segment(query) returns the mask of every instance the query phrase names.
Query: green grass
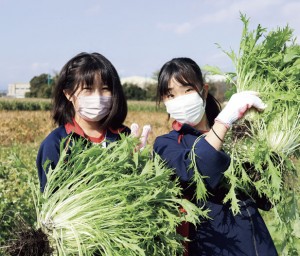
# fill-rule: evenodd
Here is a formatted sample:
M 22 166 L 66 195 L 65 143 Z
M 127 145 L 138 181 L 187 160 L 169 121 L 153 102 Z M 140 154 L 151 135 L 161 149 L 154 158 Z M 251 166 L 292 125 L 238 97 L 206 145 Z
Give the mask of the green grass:
M 285 237 L 283 237 L 283 231 L 287 231 L 285 230 L 279 230 L 278 228 L 279 226 L 277 220 L 276 220 L 274 211 L 271 210 L 270 212 L 261 212 L 267 226 L 272 237 L 279 254 L 284 256 L 299 255 L 300 251 L 300 222 L 299 215 L 296 220 L 291 222 L 291 227 L 293 235 L 293 236 L 288 239 L 290 239 L 294 238 L 295 239 L 290 241 L 289 240 L 290 244 L 294 245 L 294 248 L 290 248 L 290 246 L 285 246 L 288 241 L 284 242 Z M 297 172 L 299 178 L 300 170 L 300 160 L 298 159 L 294 161 Z M 295 203 L 299 208 L 300 204 L 299 193 L 299 189 L 297 186 L 296 191 L 296 197 L 297 203 Z M 283 205 L 287 203 L 289 199 L 284 197 L 282 203 Z M 294 183 L 299 184 L 297 181 Z
M 8 229 L 15 221 L 20 214 L 30 223 L 34 223 L 34 214 L 32 198 L 29 192 L 28 182 L 31 178 L 38 184 L 37 170 L 36 172 L 35 161 L 39 144 L 39 139 L 34 143 L 25 142 L 14 140 L 14 145 L 10 146 L 5 146 L 0 143 L 0 226 L 0 247 L 10 236 Z M 295 221 L 293 231 L 298 239 L 294 241 L 295 248 L 296 248 L 294 252 L 287 252 L 287 247 L 283 250 L 281 249 L 283 245 L 282 242 L 284 238 L 282 235 L 282 231 L 275 229 L 276 225 L 273 211 L 268 212 L 262 212 L 262 214 L 280 255 L 299 255 L 300 249 L 300 220 Z M 128 101 L 129 109 L 140 108 L 148 109 L 148 113 L 155 109 L 155 102 Z M 300 171 L 300 160 L 296 160 L 295 163 L 299 177 Z M 22 168 L 22 162 L 27 166 L 31 168 Z M 22 101 L 36 101 L 31 99 L 19 100 Z M 287 203 L 287 198 L 283 198 L 283 203 Z M 295 184 L 299 184 L 299 182 L 295 180 Z M 31 129 L 35 130 L 38 128 L 34 127 Z M 21 162 L 15 160 L 19 158 Z M 298 207 L 300 202 L 298 197 L 298 203 Z
M 33 223 L 35 218 L 33 213 L 35 212 L 30 189 L 29 188 L 29 181 L 32 180 L 37 183 L 38 181 L 37 172 L 35 168 L 35 160 L 37 152 L 36 145 L 32 144 L 20 145 L 22 144 L 16 144 L 10 147 L 0 146 L 0 224 L 1 228 L 0 233 L 0 245 L 6 241 L 10 236 L 9 229 L 18 222 L 20 215 L 29 223 Z
M 51 108 L 51 101 L 48 99 L 20 99 L 4 98 L 0 98 L 0 110 L 21 110 L 19 111 L 26 110 L 34 111 L 37 110 L 50 110 Z
M 22 110 L 26 111 L 45 110 L 51 110 L 52 105 L 51 104 L 51 100 L 49 99 L 28 98 L 22 99 L 4 98 L 0 98 L 0 110 L 18 110 L 22 111 Z M 165 111 L 165 110 L 164 106 L 156 107 L 156 103 L 153 101 L 130 101 L 129 99 L 128 104 L 128 110 L 131 111 L 141 111 L 154 112 L 158 111 L 161 112 Z
M 0 147 L 0 217 L 1 221 L 0 244 L 3 244 L 10 236 L 9 229 L 15 222 L 19 215 L 26 219 L 30 223 L 34 223 L 34 208 L 31 195 L 29 192 L 28 182 L 31 178 L 36 182 L 38 182 L 37 172 L 35 166 L 35 160 L 37 152 L 37 144 L 16 144 L 9 147 Z M 287 252 L 287 248 L 282 251 L 282 243 L 283 239 L 281 230 L 276 230 L 276 225 L 273 211 L 268 212 L 262 212 L 263 217 L 274 241 L 280 255 L 299 255 L 296 253 L 300 252 L 300 219 L 294 223 L 294 231 L 298 238 L 295 242 L 295 247 L 298 252 L 294 251 L 294 253 Z M 300 168 L 300 159 L 294 162 L 299 173 Z M 23 162 L 25 166 L 30 166 L 30 168 L 24 169 L 20 168 Z M 22 162 L 16 162 L 16 156 L 17 156 Z

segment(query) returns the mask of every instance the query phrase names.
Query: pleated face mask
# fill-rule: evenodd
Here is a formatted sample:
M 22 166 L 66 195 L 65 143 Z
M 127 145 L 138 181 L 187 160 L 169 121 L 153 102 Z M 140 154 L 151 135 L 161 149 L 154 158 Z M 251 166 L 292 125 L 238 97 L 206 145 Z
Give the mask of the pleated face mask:
M 191 93 L 181 96 L 179 96 L 173 99 L 164 102 L 167 112 L 171 115 L 169 116 L 173 118 L 177 121 L 183 124 L 184 123 L 188 124 L 192 126 L 197 125 L 201 120 L 205 112 L 205 104 L 202 99 L 198 93 Z
M 78 99 L 78 107 L 77 111 L 80 116 L 85 120 L 90 121 L 99 121 L 109 114 L 110 111 L 112 106 L 112 97 L 110 96 L 102 96 L 99 95 L 95 96 L 80 96 L 76 99 Z

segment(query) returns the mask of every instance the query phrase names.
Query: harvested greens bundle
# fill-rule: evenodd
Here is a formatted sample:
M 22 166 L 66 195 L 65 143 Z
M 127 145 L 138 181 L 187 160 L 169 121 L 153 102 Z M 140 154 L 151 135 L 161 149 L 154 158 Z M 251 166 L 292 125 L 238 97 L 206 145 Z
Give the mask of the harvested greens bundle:
M 110 144 L 105 149 L 100 145 L 92 145 L 83 140 L 70 141 L 70 149 L 67 153 L 61 143 L 61 157 L 55 169 L 49 171 L 47 175 L 47 184 L 43 193 L 40 193 L 38 188 L 34 187 L 34 196 L 37 218 L 36 227 L 28 233 L 35 233 L 41 237 L 41 233 L 48 238 L 43 237 L 47 251 L 51 253 L 50 247 L 53 251 L 53 255 L 110 255 L 114 256 L 139 255 L 174 255 L 181 254 L 183 250 L 182 242 L 184 238 L 176 233 L 176 228 L 183 220 L 195 224 L 199 221 L 199 216 L 207 214 L 190 202 L 181 198 L 181 189 L 177 180 L 171 179 L 173 171 L 167 168 L 157 154 L 151 158 L 150 147 L 140 152 L 135 149 L 139 142 L 136 138 L 122 136 L 121 140 Z M 9 248 L 18 254 L 17 248 L 12 248 L 16 245 L 15 241 Z M 187 213 L 181 213 L 179 207 L 183 207 Z M 25 246 L 18 242 L 18 247 Z M 38 239 L 32 235 L 31 240 Z M 39 237 L 39 244 L 42 243 Z
M 236 73 L 224 73 L 228 80 L 234 87 L 236 92 L 247 91 L 257 91 L 267 107 L 262 113 L 251 111 L 241 120 L 232 127 L 224 145 L 225 150 L 231 154 L 232 161 L 230 167 L 225 173 L 230 190 L 223 202 L 230 202 L 234 213 L 239 213 L 239 201 L 237 197 L 238 190 L 250 194 L 255 190 L 262 196 L 267 197 L 272 204 L 277 227 L 282 228 L 284 243 L 296 244 L 296 230 L 294 225 L 299 225 L 299 182 L 294 161 L 299 157 L 300 147 L 300 48 L 293 36 L 293 31 L 290 27 L 278 28 L 270 32 L 258 25 L 256 30 L 250 31 L 248 27 L 249 21 L 244 14 L 240 16 L 244 26 L 238 53 L 224 51 L 230 58 L 235 68 Z M 223 74 L 218 68 L 212 67 L 205 67 L 208 72 Z

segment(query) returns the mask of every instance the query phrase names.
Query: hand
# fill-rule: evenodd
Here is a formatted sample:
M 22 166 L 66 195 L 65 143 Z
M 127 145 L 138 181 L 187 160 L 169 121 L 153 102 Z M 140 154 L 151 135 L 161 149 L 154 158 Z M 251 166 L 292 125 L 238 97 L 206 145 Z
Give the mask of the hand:
M 219 114 L 216 118 L 216 121 L 218 121 L 222 123 L 228 128 L 236 121 L 241 118 L 243 117 L 247 110 L 253 107 L 260 111 L 265 110 L 266 106 L 258 96 L 259 95 L 257 92 L 253 91 L 245 91 L 243 92 L 237 93 L 233 95 L 232 96 L 229 101 L 226 105 L 225 107 Z
M 141 150 L 140 151 L 144 149 L 146 145 L 148 136 L 151 130 L 151 126 L 149 125 L 145 125 L 143 128 L 140 138 L 140 144 L 139 144 L 137 149 Z M 131 126 L 131 135 L 135 137 L 139 137 L 139 128 L 138 124 L 134 123 Z

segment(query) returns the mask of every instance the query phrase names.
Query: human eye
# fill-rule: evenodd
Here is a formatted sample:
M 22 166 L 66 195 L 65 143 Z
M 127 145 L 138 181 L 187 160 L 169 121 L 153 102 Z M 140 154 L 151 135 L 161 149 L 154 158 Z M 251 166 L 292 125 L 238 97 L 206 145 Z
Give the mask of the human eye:
M 194 91 L 196 90 L 192 87 L 188 87 L 185 91 L 185 93 L 188 93 Z
M 165 96 L 167 99 L 171 99 L 175 97 L 174 96 L 169 90 Z
M 79 93 L 79 95 L 83 96 L 87 96 L 91 95 L 92 91 L 90 87 L 82 87 Z
M 82 86 L 82 91 L 83 91 L 87 92 L 92 90 L 92 88 L 85 86 L 83 88 Z
M 103 85 L 101 89 L 103 91 L 111 91 L 109 87 L 107 85 Z

